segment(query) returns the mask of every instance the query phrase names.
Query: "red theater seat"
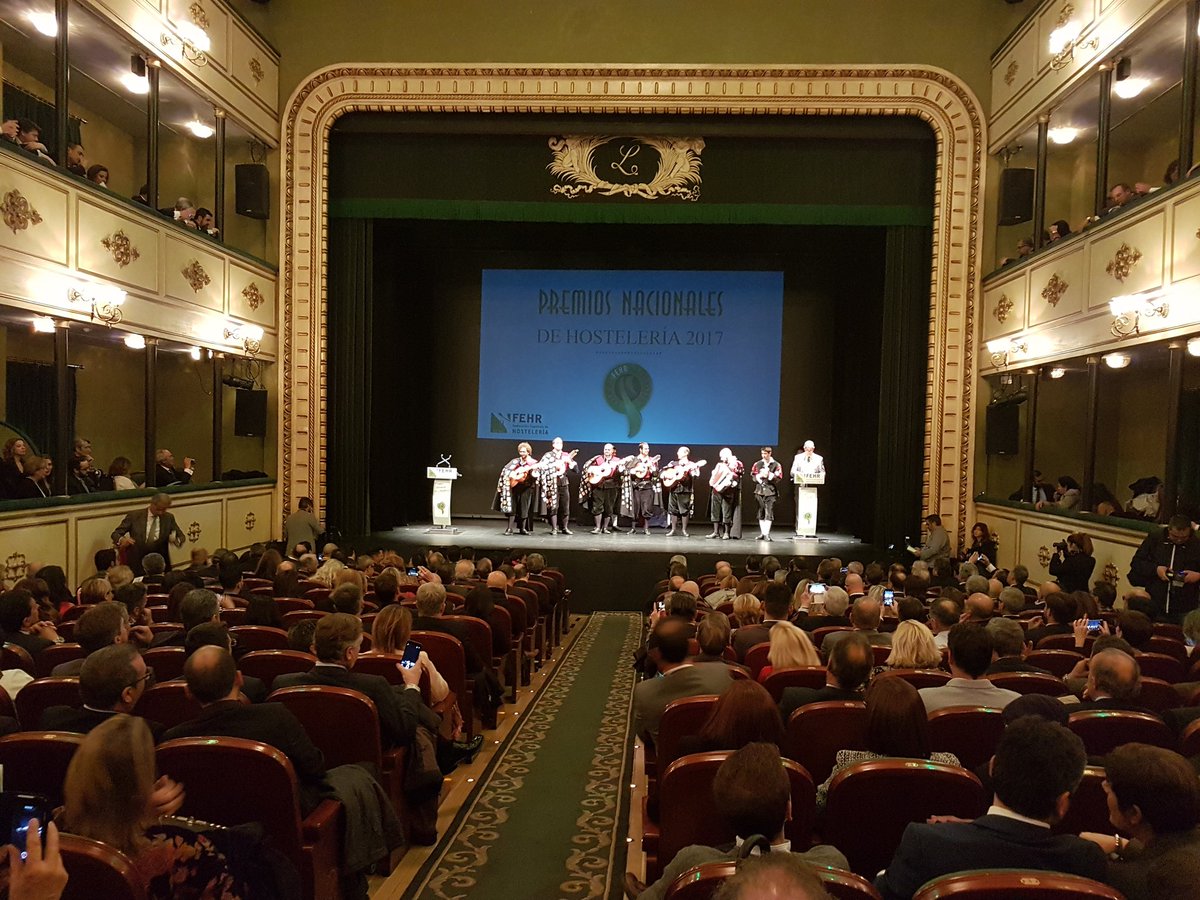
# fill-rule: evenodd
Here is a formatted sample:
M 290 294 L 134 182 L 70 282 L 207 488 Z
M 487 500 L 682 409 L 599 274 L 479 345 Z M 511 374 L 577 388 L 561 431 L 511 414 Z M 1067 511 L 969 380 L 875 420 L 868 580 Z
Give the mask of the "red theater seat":
M 65 900 L 143 900 L 146 896 L 141 876 L 128 856 L 104 843 L 76 835 L 60 833 L 59 848 L 68 877 L 68 883 L 61 896 Z
M 1015 870 L 984 870 L 956 873 L 927 883 L 914 896 L 913 900 L 1010 900 L 1089 900 L 1124 900 L 1124 895 L 1112 888 L 1099 882 L 1073 875 L 1035 870 Z

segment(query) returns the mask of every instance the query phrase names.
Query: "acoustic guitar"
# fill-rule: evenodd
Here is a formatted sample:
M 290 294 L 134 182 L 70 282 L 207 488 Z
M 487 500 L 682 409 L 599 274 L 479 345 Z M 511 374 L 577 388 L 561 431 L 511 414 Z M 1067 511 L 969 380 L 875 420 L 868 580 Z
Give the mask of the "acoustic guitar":
M 698 475 L 700 469 L 708 463 L 704 460 L 696 462 L 679 463 L 675 462 L 664 468 L 661 474 L 661 481 L 664 487 L 671 488 L 681 481 L 689 472 L 694 475 Z
M 526 462 L 513 469 L 509 474 L 509 483 L 510 487 L 515 487 L 528 480 L 529 476 L 537 467 L 538 463 L 531 459 Z
M 566 472 L 569 460 L 573 460 L 579 451 L 575 449 L 563 456 L 563 457 L 552 463 L 550 470 L 552 474 L 552 478 L 557 479 L 563 476 Z
M 622 462 L 619 458 L 614 457 L 611 459 L 588 467 L 585 471 L 585 476 L 589 484 L 594 486 L 598 485 L 603 481 L 613 476 Z
M 650 473 L 650 467 L 657 464 L 662 455 L 657 455 L 648 460 L 642 460 L 638 457 L 636 463 L 630 471 L 630 473 L 635 479 L 644 480 Z

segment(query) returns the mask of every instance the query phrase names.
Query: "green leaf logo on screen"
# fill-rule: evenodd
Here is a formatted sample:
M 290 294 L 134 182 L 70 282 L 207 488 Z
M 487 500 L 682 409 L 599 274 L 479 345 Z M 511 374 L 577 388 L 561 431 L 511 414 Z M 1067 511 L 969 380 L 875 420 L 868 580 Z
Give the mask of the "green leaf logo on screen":
M 607 373 L 604 383 L 604 394 L 606 402 L 613 410 L 626 416 L 628 427 L 628 437 L 632 438 L 638 434 L 642 426 L 641 410 L 647 405 L 652 393 L 652 379 L 648 372 L 637 363 L 626 363 L 617 366 Z
M 496 414 L 492 413 L 490 427 L 491 433 L 496 434 L 506 434 L 510 432 L 504 423 Z

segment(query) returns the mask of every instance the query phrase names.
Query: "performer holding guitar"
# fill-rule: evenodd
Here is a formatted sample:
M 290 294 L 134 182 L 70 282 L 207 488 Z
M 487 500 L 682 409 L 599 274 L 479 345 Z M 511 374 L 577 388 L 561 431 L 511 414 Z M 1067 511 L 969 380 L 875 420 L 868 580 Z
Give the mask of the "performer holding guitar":
M 614 446 L 610 443 L 604 445 L 602 454 L 591 459 L 583 466 L 584 472 L 580 482 L 580 503 L 591 511 L 596 522 L 592 534 L 613 533 L 613 527 L 618 508 L 620 485 L 620 471 L 623 461 L 615 456 Z
M 743 464 L 737 459 L 729 448 L 723 448 L 719 454 L 719 461 L 710 475 L 709 484 L 711 489 L 710 512 L 713 524 L 713 532 L 705 537 L 711 538 L 731 539 L 735 524 L 740 525 L 735 519 L 739 507 L 740 491 L 740 479 L 744 470 Z
M 517 527 L 517 533 L 524 535 L 532 534 L 532 519 L 535 494 L 535 483 L 540 477 L 539 462 L 533 459 L 531 445 L 522 441 L 518 446 L 518 457 L 511 460 L 502 468 L 498 484 L 497 495 L 498 508 L 508 516 L 508 526 L 505 535 L 512 535 Z
M 552 449 L 545 454 L 538 463 L 541 470 L 541 504 L 545 513 L 549 518 L 553 533 L 572 534 L 568 527 L 570 519 L 569 508 L 569 480 L 567 474 L 568 469 L 577 467 L 575 460 L 578 449 L 564 454 L 562 437 L 555 437 L 552 442 Z
M 650 457 L 648 444 L 644 442 L 639 445 L 639 452 L 637 456 L 627 458 L 623 461 L 622 494 L 622 513 L 634 519 L 629 535 L 636 533 L 640 524 L 645 534 L 650 534 L 648 521 L 654 516 L 655 509 L 661 507 L 661 489 L 657 480 L 659 456 Z
M 773 520 L 773 510 L 779 491 L 779 485 L 783 476 L 782 464 L 772 458 L 773 451 L 771 447 L 762 447 L 761 452 L 762 458 L 752 466 L 751 475 L 755 483 L 754 492 L 758 507 L 758 518 L 760 530 L 759 540 L 771 541 L 770 533 Z
M 690 450 L 687 446 L 678 448 L 676 460 L 662 469 L 660 479 L 663 490 L 668 493 L 667 509 L 670 526 L 667 536 L 673 536 L 678 533 L 685 537 L 689 537 L 687 530 L 688 519 L 693 515 L 693 478 L 699 475 L 700 468 L 707 464 L 706 461 L 693 462 L 689 460 Z M 679 532 L 675 531 L 677 520 L 680 526 Z

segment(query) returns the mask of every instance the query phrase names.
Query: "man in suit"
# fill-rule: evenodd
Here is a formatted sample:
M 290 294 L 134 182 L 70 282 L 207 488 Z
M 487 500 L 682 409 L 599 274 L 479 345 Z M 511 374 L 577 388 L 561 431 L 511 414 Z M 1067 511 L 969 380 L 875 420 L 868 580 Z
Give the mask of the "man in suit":
M 458 639 L 463 647 L 468 677 L 478 675 L 484 668 L 484 664 L 472 645 L 467 630 L 461 623 L 448 621 L 443 618 L 446 599 L 446 591 L 442 584 L 427 581 L 418 588 L 416 596 L 416 615 L 413 620 L 413 631 L 430 631 L 448 634 Z
M 156 451 L 156 462 L 153 485 L 160 487 L 178 484 L 189 484 L 194 472 L 195 459 L 185 457 L 183 469 L 175 468 L 175 460 L 170 450 L 160 449 Z
M 785 584 L 773 582 L 767 586 L 762 595 L 764 614 L 764 620 L 761 624 L 745 626 L 737 629 L 733 636 L 733 647 L 739 662 L 744 662 L 746 653 L 757 644 L 769 641 L 770 628 L 778 621 L 787 621 L 789 613 L 791 595 Z
M 206 736 L 236 737 L 260 742 L 280 750 L 292 763 L 298 782 L 302 815 L 308 815 L 325 797 L 341 801 L 345 807 L 343 845 L 350 856 L 343 869 L 352 874 L 343 877 L 343 897 L 367 897 L 366 868 L 403 844 L 402 827 L 389 801 L 366 770 L 356 765 L 343 765 L 327 771 L 322 752 L 312 742 L 298 719 L 284 706 L 278 703 L 246 704 L 240 698 L 242 679 L 231 654 L 222 647 L 206 646 L 197 650 L 183 667 L 187 693 L 203 707 L 198 717 L 169 729 L 163 739 Z
M 276 678 L 273 685 L 275 689 L 299 685 L 329 685 L 349 688 L 363 693 L 375 703 L 379 716 L 383 749 L 408 746 L 414 738 L 418 724 L 424 721 L 436 732 L 439 722 L 437 716 L 422 703 L 419 684 L 421 669 L 397 667 L 405 684 L 402 689 L 395 689 L 383 676 L 352 672 L 359 655 L 362 639 L 361 621 L 356 617 L 342 613 L 332 613 L 318 620 L 311 650 L 319 660 L 309 672 L 285 674 Z
M 871 646 L 891 646 L 891 634 L 879 632 L 882 613 L 882 605 L 880 600 L 865 597 L 861 597 L 851 606 L 850 619 L 854 632 L 835 632 L 825 635 L 821 648 L 827 653 L 832 652 L 832 648 L 838 643 L 855 633 L 863 635 Z
M 1097 710 L 1121 710 L 1156 714 L 1136 703 L 1141 689 L 1140 666 L 1135 658 L 1122 650 L 1111 648 L 1093 654 L 1089 661 L 1087 683 L 1083 693 L 1084 701 L 1068 706 L 1070 711 Z
M 830 845 L 817 845 L 809 849 L 793 848 L 783 829 L 790 816 L 791 786 L 777 747 L 769 743 L 749 743 L 731 755 L 720 766 L 712 782 L 713 802 L 717 813 L 730 827 L 737 839 L 736 843 L 720 847 L 693 845 L 681 849 L 665 868 L 659 880 L 646 887 L 630 872 L 625 877 L 626 893 L 642 900 L 661 900 L 677 877 L 692 867 L 709 863 L 734 861 L 742 841 L 755 835 L 762 835 L 770 841 L 772 854 L 792 854 L 810 864 L 846 869 L 849 863 L 840 851 Z
M 1031 869 L 1064 872 L 1102 881 L 1106 875 L 1106 854 L 1095 844 L 1074 835 L 1053 835 L 1050 828 L 1066 815 L 1071 796 L 1081 781 L 1087 755 L 1079 738 L 1062 726 L 1029 715 L 1008 725 L 1001 737 L 991 767 L 994 801 L 985 815 L 971 822 L 949 821 L 934 824 L 916 823 L 908 825 L 889 866 L 874 882 L 885 900 L 908 900 L 926 881 L 959 871 L 994 868 Z
M 863 688 L 869 679 L 874 663 L 871 646 L 866 636 L 858 632 L 847 632 L 845 639 L 836 643 L 830 652 L 825 687 L 818 689 L 799 687 L 786 687 L 781 698 L 780 709 L 785 724 L 796 709 L 813 702 L 841 700 L 863 700 Z
M 149 627 L 142 625 L 131 628 L 127 610 L 122 603 L 115 601 L 104 601 L 90 607 L 78 620 L 73 636 L 75 641 L 80 644 L 86 654 L 82 657 L 56 665 L 50 674 L 55 677 L 78 677 L 87 657 L 101 649 L 116 644 L 132 643 L 137 648 L 149 647 L 154 635 Z
M 88 656 L 80 671 L 80 693 L 83 705 L 79 708 L 64 705 L 48 707 L 43 713 L 39 725 L 42 730 L 71 732 L 85 734 L 114 715 L 131 714 L 146 688 L 153 683 L 153 674 L 135 648 L 126 642 L 102 648 Z M 147 722 L 156 738 L 161 734 L 162 726 Z
M 992 641 L 993 653 L 993 660 L 985 673 L 987 675 L 1012 672 L 1025 672 L 1038 674 L 1051 675 L 1049 671 L 1029 664 L 1024 661 L 1024 656 L 1030 647 L 1025 640 L 1025 631 L 1016 620 L 996 616 L 987 623 L 986 630 Z
M 723 693 L 732 681 L 728 668 L 723 666 L 694 665 L 686 661 L 689 650 L 689 631 L 686 623 L 679 619 L 667 616 L 656 621 L 648 643 L 648 654 L 657 666 L 659 676 L 643 680 L 634 688 L 635 733 L 651 744 L 656 740 L 663 711 L 671 701 L 687 697 Z
M 41 615 L 33 595 L 25 589 L 14 589 L 0 594 L 0 641 L 17 645 L 34 657 L 44 649 L 55 643 L 64 643 L 52 623 L 41 621 Z
M 182 547 L 185 541 L 185 535 L 170 512 L 171 498 L 163 492 L 153 495 L 147 510 L 128 513 L 110 536 L 117 548 L 125 548 L 127 563 L 137 575 L 143 575 L 142 558 L 149 553 L 160 553 L 166 563 L 166 568 L 170 567 L 169 545 L 173 542 L 177 547 Z
M 996 687 L 984 675 L 992 661 L 993 646 L 986 627 L 978 624 L 963 622 L 950 628 L 948 643 L 949 650 L 948 661 L 952 678 L 943 686 L 920 689 L 919 693 L 928 714 L 947 707 L 962 706 L 983 706 L 1001 709 L 1020 696 L 1017 692 Z
M 802 595 L 800 608 L 796 611 L 793 622 L 799 627 L 810 633 L 821 627 L 843 627 L 849 624 L 847 613 L 849 606 L 849 596 L 843 588 L 831 585 L 821 585 L 826 589 L 821 593 L 814 593 L 810 584 L 809 591 Z
M 1078 605 L 1073 596 L 1056 590 L 1045 598 L 1045 609 L 1049 622 L 1029 629 L 1026 634 L 1026 638 L 1036 650 L 1039 641 L 1048 636 L 1061 635 L 1069 635 L 1073 633 L 1073 623 L 1078 617 Z

